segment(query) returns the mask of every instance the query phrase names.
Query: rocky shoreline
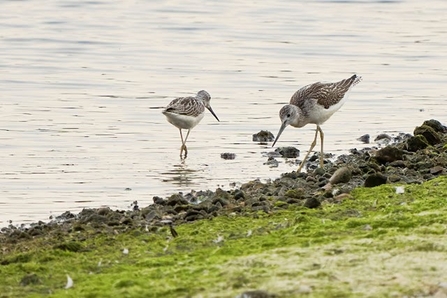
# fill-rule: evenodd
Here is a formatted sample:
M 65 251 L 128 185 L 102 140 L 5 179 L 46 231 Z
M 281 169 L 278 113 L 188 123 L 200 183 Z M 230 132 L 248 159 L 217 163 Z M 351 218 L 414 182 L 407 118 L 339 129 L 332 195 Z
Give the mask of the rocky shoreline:
M 97 233 L 117 234 L 131 230 L 157 231 L 161 228 L 171 227 L 172 236 L 176 237 L 175 226 L 188 222 L 212 218 L 225 214 L 241 214 L 261 212 L 268 213 L 287 208 L 291 205 L 304 206 L 310 208 L 318 208 L 323 202 L 336 203 L 348 196 L 351 190 L 359 186 L 372 187 L 387 183 L 397 183 L 408 184 L 421 183 L 447 173 L 447 128 L 436 120 L 427 120 L 420 126 L 415 128 L 413 134 L 402 134 L 395 140 L 385 137 L 385 141 L 390 143 L 381 147 L 373 147 L 360 150 L 352 149 L 350 154 L 341 155 L 334 161 L 326 160 L 324 169 L 317 168 L 317 155 L 310 158 L 306 173 L 285 173 L 281 177 L 269 182 L 251 181 L 244 184 L 239 188 L 228 191 L 220 189 L 175 194 L 167 198 L 154 197 L 154 204 L 141 208 L 136 201 L 132 210 L 113 210 L 109 208 L 85 209 L 78 214 L 66 212 L 48 223 L 38 222 L 26 227 L 9 226 L 1 229 L 0 236 L 0 243 L 3 247 L 3 253 L 10 251 L 7 247 L 27 240 L 50 235 L 85 237 L 86 232 L 91 235 Z

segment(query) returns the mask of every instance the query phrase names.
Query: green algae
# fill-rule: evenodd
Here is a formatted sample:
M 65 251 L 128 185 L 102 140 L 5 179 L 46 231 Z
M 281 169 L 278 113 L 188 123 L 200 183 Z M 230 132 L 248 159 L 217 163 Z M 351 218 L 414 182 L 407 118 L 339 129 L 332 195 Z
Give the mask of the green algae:
M 320 208 L 310 209 L 299 206 L 271 213 L 257 212 L 241 216 L 232 214 L 185 224 L 175 227 L 180 236 L 172 239 L 168 227 L 163 227 L 154 232 L 136 230 L 115 234 L 95 234 L 79 230 L 62 242 L 60 236 L 40 238 L 25 241 L 3 248 L 0 263 L 0 297 L 233 297 L 249 290 L 261 289 L 282 297 L 293 297 L 304 294 L 309 297 L 377 297 L 431 295 L 446 290 L 439 285 L 445 282 L 443 274 L 447 268 L 447 244 L 445 237 L 447 230 L 447 177 L 443 176 L 420 185 L 404 185 L 404 193 L 396 193 L 396 185 L 384 185 L 374 188 L 357 188 L 339 204 L 323 203 Z M 74 286 L 65 290 L 68 275 L 74 280 Z

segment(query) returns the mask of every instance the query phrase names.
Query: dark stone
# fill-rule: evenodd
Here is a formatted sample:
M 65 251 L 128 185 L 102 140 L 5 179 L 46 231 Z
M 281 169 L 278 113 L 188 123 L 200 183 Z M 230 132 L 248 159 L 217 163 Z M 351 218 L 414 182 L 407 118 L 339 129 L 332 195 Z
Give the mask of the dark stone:
M 382 133 L 384 134 L 380 134 L 373 140 L 377 142 L 378 141 L 380 141 L 385 140 L 389 142 L 390 140 L 391 142 L 392 137 L 387 134 L 386 134 Z
M 218 202 L 223 206 L 225 206 L 229 204 L 230 197 L 231 197 L 229 193 L 228 192 L 221 189 L 221 188 L 217 188 L 212 200 L 212 204 L 217 204 Z
M 362 143 L 369 144 L 370 142 L 370 136 L 369 134 L 365 134 L 360 137 L 356 139 L 362 142 Z
M 342 167 L 338 169 L 334 172 L 334 173 L 330 178 L 329 182 L 334 185 L 334 184 L 341 183 L 346 183 L 350 181 L 352 177 L 352 172 L 350 168 L 348 167 Z
M 191 209 L 190 209 L 186 212 L 185 217 L 197 215 L 201 214 L 200 213 L 200 211 L 199 210 Z
M 397 182 L 401 180 L 401 177 L 399 175 L 393 174 L 389 176 L 388 175 L 388 180 L 392 183 L 393 183 Z
M 378 185 L 386 184 L 387 180 L 387 177 L 384 175 L 380 173 L 375 173 L 370 175 L 365 179 L 364 186 L 367 187 L 371 187 L 380 186 Z
M 396 167 L 403 168 L 407 167 L 406 161 L 405 163 L 403 160 L 397 160 L 392 162 L 389 165 L 393 167 Z
M 438 121 L 434 119 L 430 119 L 432 120 L 428 120 L 424 121 L 423 126 L 425 125 L 429 126 L 435 130 L 436 132 L 443 133 L 447 133 L 447 127 L 443 125 Z
M 275 148 L 275 152 L 279 153 L 282 157 L 287 158 L 295 158 L 299 156 L 300 150 L 294 147 L 280 147 L 276 149 Z
M 112 212 L 112 210 L 111 209 L 107 207 L 102 207 L 104 208 L 99 208 L 97 212 L 98 212 L 98 215 L 106 215 L 110 212 Z
M 166 205 L 170 206 L 181 205 L 187 205 L 189 204 L 188 200 L 187 200 L 180 194 L 175 194 L 171 196 L 167 199 Z
M 435 175 L 437 175 L 443 172 L 444 168 L 441 166 L 437 166 L 430 168 L 430 174 Z
M 319 207 L 321 205 L 320 201 L 316 198 L 315 197 L 311 197 L 305 200 L 307 201 L 304 202 L 304 206 L 308 208 L 312 208 L 311 209 Z
M 402 160 L 403 156 L 403 151 L 400 149 L 394 146 L 388 146 L 386 147 L 381 149 L 377 151 L 375 155 L 375 159 L 381 164 L 383 164 L 397 160 Z
M 145 217 L 146 221 L 150 222 L 155 219 L 161 219 L 161 218 L 157 211 L 153 210 L 149 212 Z
M 252 140 L 255 142 L 264 142 L 262 143 L 268 142 L 272 142 L 274 141 L 274 137 L 272 133 L 270 131 L 262 130 L 261 131 L 255 134 L 253 134 Z
M 236 154 L 234 153 L 221 153 L 221 158 L 227 160 L 234 160 L 236 156 Z
M 423 125 L 419 127 L 417 127 L 415 128 L 414 133 L 415 136 L 420 135 L 424 136 L 427 142 L 431 145 L 435 145 L 440 143 L 441 142 L 441 138 L 439 134 L 431 127 L 427 125 Z
M 75 218 L 75 215 L 68 211 L 67 211 L 62 214 L 56 217 L 57 220 L 66 220 L 70 219 Z
M 267 158 L 269 159 L 264 163 L 264 165 L 268 165 L 270 167 L 278 167 L 279 163 L 274 157 L 271 156 Z
M 398 136 L 394 137 L 393 142 L 403 142 L 412 137 L 412 135 L 408 133 L 399 133 Z
M 88 216 L 82 216 L 79 221 L 85 224 L 86 223 L 93 223 L 98 224 L 105 223 L 108 221 L 107 217 L 99 215 L 95 213 Z
M 176 205 L 173 207 L 174 211 L 178 213 L 184 211 L 188 210 L 192 207 L 191 206 L 187 204 L 188 205 Z
M 245 196 L 244 192 L 240 190 L 236 190 L 234 194 L 234 199 L 237 200 L 244 199 L 245 197 Z
M 153 199 L 154 204 L 161 205 L 165 205 L 166 203 L 166 202 L 163 198 L 156 196 L 154 196 Z
M 30 234 L 28 235 L 35 236 L 42 235 L 44 232 L 42 227 L 41 226 L 38 226 L 30 228 L 28 232 Z

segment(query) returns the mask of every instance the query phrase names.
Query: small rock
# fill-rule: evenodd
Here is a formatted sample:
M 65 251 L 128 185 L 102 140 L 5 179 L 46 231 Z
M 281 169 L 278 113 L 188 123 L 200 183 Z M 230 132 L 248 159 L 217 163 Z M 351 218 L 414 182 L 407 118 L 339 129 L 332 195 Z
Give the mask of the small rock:
M 189 204 L 188 200 L 187 200 L 179 193 L 177 194 L 171 195 L 168 199 L 166 203 L 166 205 L 170 206 L 183 205 L 187 205 Z
M 434 119 L 430 119 L 432 120 L 428 120 L 424 121 L 423 126 L 426 125 L 432 127 L 436 132 L 443 133 L 447 133 L 447 127 L 443 125 L 438 121 Z
M 399 142 L 403 142 L 412 137 L 412 135 L 408 133 L 402 133 L 402 132 L 397 135 L 397 136 L 393 138 L 393 142 L 397 143 Z
M 227 160 L 231 160 L 235 159 L 236 155 L 235 153 L 221 153 L 221 158 Z
M 154 196 L 153 199 L 153 203 L 156 204 L 161 205 L 165 205 L 166 203 L 166 202 L 163 198 L 156 196 Z
M 331 189 L 333 185 L 340 183 L 346 183 L 350 181 L 352 177 L 352 173 L 349 167 L 342 167 L 338 169 L 334 172 L 334 173 L 330 178 L 328 183 L 322 187 L 322 188 L 326 190 L 330 190 Z
M 392 174 L 388 176 L 388 180 L 392 183 L 393 183 L 397 182 L 401 180 L 401 177 L 399 175 L 395 174 Z
M 443 172 L 444 168 L 440 166 L 437 166 L 430 168 L 430 174 L 435 175 L 439 174 Z
M 274 167 L 278 167 L 279 163 L 274 157 L 269 157 L 267 161 L 267 162 L 264 163 L 264 165 L 267 165 L 272 168 Z
M 346 183 L 349 182 L 352 176 L 352 173 L 349 167 L 342 167 L 338 169 L 337 169 L 334 173 L 330 178 L 329 182 L 332 184 L 342 183 Z
M 292 198 L 300 199 L 304 198 L 304 190 L 302 189 L 288 189 L 284 194 L 285 197 Z
M 379 163 L 384 164 L 388 162 L 392 162 L 396 160 L 402 160 L 403 156 L 403 151 L 400 149 L 396 147 L 392 146 L 388 146 L 379 150 L 375 152 L 375 158 Z
M 384 184 L 386 184 L 387 180 L 387 177 L 384 175 L 380 173 L 375 173 L 368 176 L 365 181 L 364 184 L 365 187 L 373 187 L 378 186 Z
M 334 197 L 334 201 L 337 202 L 341 202 L 347 199 L 351 198 L 351 195 L 347 193 L 342 193 Z
M 245 195 L 243 191 L 239 190 L 237 190 L 234 194 L 234 199 L 237 200 L 244 199 L 245 197 Z
M 386 134 L 382 133 L 384 134 L 379 134 L 374 140 L 375 142 L 379 142 L 380 141 L 382 143 L 389 143 L 392 139 L 390 135 Z
M 431 127 L 427 125 L 423 125 L 419 127 L 416 127 L 414 131 L 414 135 L 420 135 L 424 136 L 427 141 L 430 145 L 435 145 L 440 143 L 441 142 L 441 138 L 439 134 Z
M 429 145 L 426 139 L 423 135 L 415 135 L 417 136 L 413 136 L 406 140 L 406 141 L 405 145 L 407 150 L 413 152 L 424 149 L 429 146 Z
M 155 219 L 161 219 L 161 217 L 158 213 L 157 211 L 153 210 L 149 212 L 145 217 L 146 221 L 149 222 L 150 222 Z
M 104 208 L 99 208 L 97 212 L 99 216 L 100 215 L 106 215 L 110 213 L 111 212 L 113 211 L 111 209 L 107 207 L 102 207 Z
M 294 147 L 280 147 L 276 149 L 275 148 L 275 152 L 279 153 L 282 157 L 287 158 L 295 158 L 299 156 L 300 150 Z
M 391 162 L 389 165 L 393 167 L 406 168 L 407 166 L 406 162 L 402 160 L 398 160 Z
M 356 139 L 362 142 L 362 143 L 369 144 L 370 142 L 370 136 L 369 134 L 365 134 L 360 137 Z
M 305 200 L 307 201 L 304 202 L 304 206 L 311 209 L 319 207 L 321 204 L 319 200 L 314 197 L 311 197 Z
M 270 131 L 262 130 L 261 131 L 255 134 L 253 134 L 252 140 L 255 142 L 264 142 L 262 143 L 268 142 L 272 142 L 274 141 L 274 137 L 272 133 Z

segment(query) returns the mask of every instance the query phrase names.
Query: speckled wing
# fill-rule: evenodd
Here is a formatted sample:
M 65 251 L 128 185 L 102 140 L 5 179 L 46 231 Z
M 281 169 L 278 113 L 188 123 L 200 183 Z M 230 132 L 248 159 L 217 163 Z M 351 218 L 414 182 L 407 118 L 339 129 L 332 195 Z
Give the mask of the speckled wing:
M 351 87 L 359 81 L 359 77 L 353 75 L 352 77 L 333 83 L 323 83 L 319 82 L 308 85 L 302 88 L 295 93 L 292 97 L 290 103 L 301 107 L 306 99 L 313 99 L 320 105 L 327 109 L 331 106 L 337 104 L 341 100 L 342 100 L 346 93 Z
M 200 102 L 194 97 L 182 97 L 173 100 L 169 104 L 164 111 L 165 112 L 175 113 L 176 114 L 189 116 L 196 117 L 202 113 L 204 112 L 204 105 Z

